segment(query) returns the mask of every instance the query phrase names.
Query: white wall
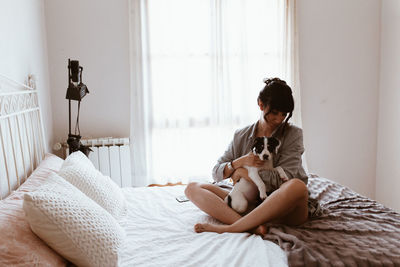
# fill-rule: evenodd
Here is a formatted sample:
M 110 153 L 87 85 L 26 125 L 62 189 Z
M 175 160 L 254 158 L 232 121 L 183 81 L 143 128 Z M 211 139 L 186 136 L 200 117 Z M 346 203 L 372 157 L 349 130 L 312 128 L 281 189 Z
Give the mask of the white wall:
M 52 98 L 54 122 L 54 131 L 57 141 L 65 141 L 68 133 L 68 102 L 65 98 L 68 79 L 67 64 L 69 58 L 80 61 L 80 64 L 83 68 L 83 82 L 87 85 L 90 92 L 81 102 L 80 127 L 82 137 L 102 137 L 106 136 L 123 137 L 129 136 L 130 128 L 129 42 L 128 5 L 127 0 L 116 0 L 112 1 L 104 0 L 91 1 L 69 0 L 45 0 L 46 22 L 48 36 L 49 56 L 49 63 L 51 78 Z M 77 110 L 77 102 L 73 101 L 73 112 Z
M 400 212 L 400 197 L 398 190 L 400 187 L 400 124 L 400 87 L 400 1 L 396 0 L 382 0 L 382 16 L 381 33 L 381 59 L 380 82 L 379 109 L 378 140 L 377 168 L 376 175 L 376 197 L 378 201 Z
M 39 92 L 39 103 L 42 109 L 42 114 L 45 130 L 45 135 L 48 141 L 46 151 L 48 151 L 49 145 L 52 144 L 53 136 L 53 129 L 49 81 L 46 33 L 45 25 L 43 0 L 0 0 L 0 73 L 22 83 L 26 80 L 29 74 L 34 74 L 37 80 L 36 84 Z
M 380 17 L 381 1 L 375 0 L 297 0 L 298 6 L 299 40 L 300 56 L 300 75 L 302 99 L 302 111 L 305 147 L 310 171 L 343 184 L 368 197 L 375 197 L 375 184 L 378 99 L 380 51 Z

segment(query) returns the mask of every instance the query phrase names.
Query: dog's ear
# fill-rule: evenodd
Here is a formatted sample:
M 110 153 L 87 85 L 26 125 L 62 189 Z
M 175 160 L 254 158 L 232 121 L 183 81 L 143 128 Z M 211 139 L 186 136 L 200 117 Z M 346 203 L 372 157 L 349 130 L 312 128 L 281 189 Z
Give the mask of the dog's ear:
M 275 153 L 275 155 L 278 151 L 279 147 L 281 143 L 280 142 L 277 138 L 273 137 L 269 137 L 271 138 L 268 138 L 268 149 L 271 153 Z
M 258 154 L 261 153 L 261 152 L 264 148 L 264 138 L 262 137 L 257 137 L 254 142 L 253 146 L 252 147 L 252 151 L 254 154 Z

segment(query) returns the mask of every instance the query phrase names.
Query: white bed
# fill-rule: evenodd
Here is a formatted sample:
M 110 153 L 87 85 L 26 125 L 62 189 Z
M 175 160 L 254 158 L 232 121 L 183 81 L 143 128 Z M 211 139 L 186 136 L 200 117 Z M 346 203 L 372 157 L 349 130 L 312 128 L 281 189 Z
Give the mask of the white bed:
M 287 259 L 285 254 L 279 246 L 258 236 L 245 233 L 226 233 L 222 234 L 210 233 L 204 233 L 198 234 L 194 232 L 193 227 L 195 223 L 209 221 L 217 222 L 200 210 L 190 202 L 177 202 L 175 197 L 183 194 L 184 186 L 174 186 L 172 187 L 130 188 L 123 188 L 124 194 L 129 203 L 128 214 L 121 223 L 127 234 L 126 243 L 122 251 L 122 266 L 287 266 Z
M 195 223 L 213 220 L 190 202 L 180 203 L 174 198 L 183 194 L 184 186 L 162 187 L 124 188 L 122 191 L 127 203 L 127 214 L 118 221 L 126 235 L 123 245 L 119 249 L 119 266 L 287 266 L 287 258 L 285 252 L 271 241 L 264 240 L 259 236 L 242 233 L 233 234 L 195 233 L 193 227 Z M 43 128 L 38 101 L 37 91 L 0 75 L 0 190 L 2 199 L 0 203 L 0 227 L 2 243 L 0 247 L 0 265 L 28 266 L 33 264 L 39 266 L 63 266 L 69 263 L 32 232 L 22 209 L 24 194 L 37 190 L 41 183 L 46 183 L 47 176 L 53 173 L 57 173 L 63 161 L 50 154 L 45 155 Z

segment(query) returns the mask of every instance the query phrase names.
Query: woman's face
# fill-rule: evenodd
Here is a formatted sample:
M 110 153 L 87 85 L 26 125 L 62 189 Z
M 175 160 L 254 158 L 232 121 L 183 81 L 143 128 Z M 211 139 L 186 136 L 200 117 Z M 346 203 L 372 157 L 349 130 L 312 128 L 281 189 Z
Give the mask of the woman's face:
M 278 111 L 277 110 L 273 110 L 267 114 L 269 110 L 267 109 L 265 110 L 264 111 L 264 117 L 268 124 L 275 127 L 279 126 L 285 119 L 287 115 L 287 113 Z
M 269 106 L 265 107 L 261 104 L 260 108 L 261 108 L 263 112 L 263 116 L 266 121 L 270 126 L 275 127 L 279 126 L 285 119 L 287 117 L 287 113 L 285 112 L 281 112 L 277 110 L 273 110 L 270 112 L 269 113 L 270 108 Z

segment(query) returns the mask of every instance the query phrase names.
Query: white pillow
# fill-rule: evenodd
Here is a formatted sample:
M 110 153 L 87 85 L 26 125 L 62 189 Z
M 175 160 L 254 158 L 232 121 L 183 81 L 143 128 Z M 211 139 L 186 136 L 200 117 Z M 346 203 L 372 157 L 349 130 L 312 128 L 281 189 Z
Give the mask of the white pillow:
M 59 175 L 76 187 L 101 206 L 118 220 L 120 220 L 126 213 L 126 205 L 125 198 L 120 187 L 109 177 L 104 175 L 96 169 L 90 160 L 81 152 L 77 151 L 68 156 L 64 162 L 59 172 Z
M 77 151 L 72 153 L 71 153 L 64 162 L 63 161 L 62 167 L 65 167 L 73 165 L 76 163 L 81 163 L 90 167 L 95 168 L 93 164 L 89 158 L 83 153 L 81 151 Z
M 105 210 L 79 190 L 56 174 L 51 174 L 45 184 L 44 184 L 35 191 L 24 194 L 23 208 L 32 231 L 62 256 L 78 266 L 118 266 L 119 260 L 118 252 L 123 243 L 125 236 L 124 231 L 115 219 Z

